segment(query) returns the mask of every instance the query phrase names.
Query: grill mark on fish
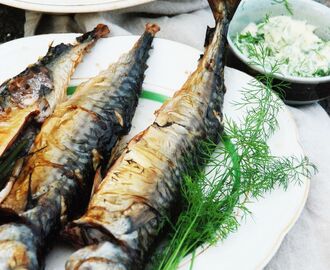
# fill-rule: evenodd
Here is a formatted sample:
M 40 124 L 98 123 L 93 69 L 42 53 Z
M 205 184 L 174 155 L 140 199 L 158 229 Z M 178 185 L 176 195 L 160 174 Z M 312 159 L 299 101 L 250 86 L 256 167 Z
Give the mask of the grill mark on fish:
M 109 31 L 105 25 L 98 25 L 93 31 L 89 32 L 78 38 L 76 44 L 60 44 L 54 47 L 50 46 L 46 55 L 35 63 L 31 65 L 18 75 L 4 82 L 0 87 L 0 166 L 4 165 L 6 162 L 20 146 L 24 142 L 24 146 L 16 155 L 16 160 L 26 156 L 33 142 L 36 135 L 40 131 L 40 126 L 44 121 L 53 111 L 56 105 L 66 99 L 66 92 L 70 77 L 86 52 L 93 46 L 98 39 L 107 35 Z M 0 190 L 6 183 L 8 178 L 10 178 L 10 170 L 4 175 L 0 173 Z M 27 131 L 29 135 L 26 136 Z M 12 164 L 16 161 L 14 159 Z
M 21 241 L 13 243 L 13 251 L 5 256 L 0 258 L 0 262 L 7 266 L 8 259 L 19 252 L 18 245 L 25 245 L 27 250 L 32 249 L 32 254 L 26 254 L 31 258 L 36 257 L 37 252 L 42 252 L 47 240 L 57 233 L 66 221 L 76 217 L 86 207 L 93 183 L 93 177 L 95 173 L 95 155 L 100 155 L 97 159 L 105 166 L 109 154 L 121 136 L 128 133 L 141 91 L 147 61 L 154 36 L 159 29 L 158 26 L 148 24 L 144 33 L 129 53 L 122 56 L 117 63 L 113 64 L 99 75 L 78 87 L 76 93 L 66 102 L 59 105 L 52 116 L 47 119 L 38 135 L 32 148 L 33 153 L 29 158 L 24 169 L 15 183 L 13 189 L 2 205 L 4 211 L 16 214 L 16 222 L 5 226 L 13 230 L 17 228 L 18 236 L 22 231 L 19 223 L 24 223 L 24 230 L 33 229 L 31 237 L 37 239 L 38 243 L 28 245 Z M 42 267 L 42 258 L 38 256 L 38 260 L 26 263 L 18 261 L 13 265 L 18 268 L 22 265 L 28 270 L 36 270 Z M 10 240 L 11 238 L 1 234 L 1 225 L 0 228 L 0 239 L 5 237 Z M 119 113 L 123 122 L 119 121 L 115 113 Z M 0 249 L 4 246 L 4 242 L 0 241 Z
M 182 173 L 186 167 L 185 163 L 187 156 L 199 164 L 203 161 L 198 159 L 198 142 L 207 139 L 218 144 L 223 129 L 222 118 L 222 109 L 225 90 L 224 81 L 224 61 L 226 45 L 226 34 L 229 21 L 227 17 L 226 0 L 209 0 L 216 20 L 216 26 L 196 70 L 188 79 L 181 89 L 174 94 L 173 98 L 165 102 L 157 112 L 155 122 L 145 130 L 132 139 L 119 159 L 112 166 L 94 194 L 84 215 L 67 226 L 64 234 L 78 245 L 87 246 L 74 253 L 66 263 L 66 270 L 99 269 L 115 269 L 132 270 L 143 269 L 144 261 L 153 244 L 162 225 L 162 219 L 170 214 L 178 197 Z M 116 262 L 115 264 L 100 263 L 102 258 Z M 136 170 L 136 166 L 144 168 L 143 173 Z M 115 241 L 107 235 L 115 236 Z M 145 197 L 146 202 L 138 200 Z M 118 245 L 117 240 L 123 244 Z

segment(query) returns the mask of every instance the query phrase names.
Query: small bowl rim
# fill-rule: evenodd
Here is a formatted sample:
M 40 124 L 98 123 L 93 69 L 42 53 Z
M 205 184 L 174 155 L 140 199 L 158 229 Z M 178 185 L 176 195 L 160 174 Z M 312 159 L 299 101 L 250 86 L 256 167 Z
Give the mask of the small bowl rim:
M 277 79 L 290 82 L 308 84 L 316 84 L 328 82 L 330 81 L 330 75 L 321 77 L 303 77 L 288 75 L 284 75 L 277 73 L 276 72 L 273 76 Z M 227 40 L 230 48 L 237 57 L 247 65 L 251 68 L 260 73 L 265 74 L 269 73 L 269 72 L 260 66 L 251 64 L 251 59 L 242 53 L 240 51 L 236 46 L 235 43 L 230 35 L 230 33 L 228 30 L 227 35 Z M 330 8 L 318 2 L 309 0 L 296 0 L 297 2 L 300 1 L 300 2 L 308 4 L 320 10 L 322 9 L 322 10 L 326 9 L 330 16 Z M 239 6 L 238 8 L 240 8 L 240 6 L 244 4 L 244 1 L 242 1 Z M 233 18 L 234 20 L 235 18 L 235 14 Z M 229 28 L 230 30 L 230 25 Z

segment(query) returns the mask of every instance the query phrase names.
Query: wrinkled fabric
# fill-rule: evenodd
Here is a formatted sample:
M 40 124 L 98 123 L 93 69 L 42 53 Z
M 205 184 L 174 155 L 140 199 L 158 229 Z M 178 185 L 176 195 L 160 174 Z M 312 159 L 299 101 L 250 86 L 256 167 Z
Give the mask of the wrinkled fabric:
M 330 137 L 330 122 L 329 117 L 323 109 L 318 105 L 312 105 L 300 108 L 290 108 L 298 128 L 298 132 L 301 144 L 305 153 L 318 168 L 318 174 L 312 178 L 310 192 L 305 208 L 296 224 L 285 238 L 278 252 L 265 269 L 268 270 L 326 270 L 330 269 L 330 178 L 330 168 L 329 164 L 330 158 L 330 145 L 328 141 Z
M 318 168 L 318 174 L 312 178 L 310 194 L 304 210 L 297 223 L 285 238 L 277 253 L 265 269 L 270 270 L 330 270 L 330 164 L 330 118 L 320 106 L 314 105 L 297 108 L 290 108 L 298 127 L 301 144 L 306 154 Z M 39 28 L 39 32 L 68 32 L 72 29 L 79 29 L 84 32 L 91 29 L 98 23 L 106 23 L 110 25 L 112 36 L 136 34 L 140 34 L 143 30 L 146 22 L 157 22 L 161 27 L 161 31 L 158 36 L 164 38 L 180 42 L 202 50 L 204 41 L 206 25 L 213 25 L 213 18 L 210 11 L 207 7 L 207 2 L 203 0 L 187 1 L 173 1 L 160 1 L 120 11 L 89 14 L 79 14 L 69 18 L 65 15 L 56 17 L 52 16 L 52 22 L 49 27 Z M 38 22 L 41 17 L 39 13 L 27 12 L 26 35 L 33 35 L 38 27 Z M 324 3 L 330 5 L 330 0 L 318 0 Z

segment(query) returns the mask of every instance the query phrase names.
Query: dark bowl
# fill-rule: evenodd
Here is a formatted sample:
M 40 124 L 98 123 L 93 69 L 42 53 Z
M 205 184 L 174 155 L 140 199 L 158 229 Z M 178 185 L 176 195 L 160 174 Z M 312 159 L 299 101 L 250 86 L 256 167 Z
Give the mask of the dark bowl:
M 241 0 L 241 1 L 230 23 L 227 36 L 228 42 L 230 49 L 228 54 L 227 65 L 245 72 L 253 76 L 267 72 L 262 67 L 252 65 L 250 59 L 242 53 L 236 46 L 234 42 L 236 35 L 242 31 L 249 23 L 253 22 L 257 23 L 263 20 L 267 16 L 278 16 L 282 15 L 291 16 L 296 19 L 305 21 L 315 26 L 317 35 L 325 40 L 330 40 L 330 9 L 323 5 L 314 1 L 308 0 L 289 0 L 292 14 L 289 13 L 282 1 L 264 0 Z M 286 86 L 280 94 L 285 103 L 292 105 L 302 105 L 316 102 L 330 97 L 330 76 L 320 77 L 301 77 L 278 74 L 273 74 L 277 79 L 273 82 L 279 84 L 284 81 Z

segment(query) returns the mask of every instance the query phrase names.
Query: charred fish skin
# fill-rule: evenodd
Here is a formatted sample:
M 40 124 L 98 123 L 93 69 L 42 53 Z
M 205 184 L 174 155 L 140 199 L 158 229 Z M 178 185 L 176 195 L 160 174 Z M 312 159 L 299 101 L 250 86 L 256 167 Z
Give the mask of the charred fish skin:
M 23 109 L 35 105 L 40 105 L 45 98 L 48 104 L 41 104 L 49 107 L 53 110 L 56 103 L 65 100 L 66 96 L 66 87 L 62 86 L 67 84 L 76 66 L 78 65 L 86 51 L 91 48 L 98 39 L 105 36 L 109 33 L 107 26 L 103 25 L 99 25 L 92 31 L 84 34 L 76 39 L 77 44 L 66 44 L 62 43 L 54 47 L 50 46 L 46 55 L 35 63 L 28 67 L 18 75 L 4 82 L 0 87 L 0 116 L 4 119 L 8 117 L 5 113 L 10 113 L 15 109 Z M 41 109 L 37 112 L 40 122 L 46 116 L 39 116 L 44 112 L 45 108 Z
M 159 229 L 162 225 L 162 218 L 168 215 L 179 193 L 181 174 L 185 167 L 186 157 L 198 152 L 196 148 L 200 140 L 210 140 L 215 143 L 219 143 L 223 129 L 223 121 L 222 108 L 225 91 L 224 78 L 224 72 L 226 44 L 226 34 L 229 21 L 225 1 L 211 1 L 215 10 L 216 26 L 214 30 L 208 31 L 207 46 L 195 72 L 191 75 L 181 89 L 156 112 L 156 120 L 151 126 L 132 139 L 121 156 L 111 168 L 90 201 L 87 211 L 80 219 L 74 221 L 66 228 L 66 232 L 76 244 L 81 246 L 90 245 L 78 251 L 71 256 L 66 265 L 66 270 L 83 270 L 86 264 L 92 269 L 120 269 L 131 270 L 142 269 L 144 260 L 155 240 Z M 119 261 L 124 255 L 133 258 L 134 263 L 112 263 Z M 121 253 L 104 250 L 104 244 L 118 247 Z
M 36 63 L 30 66 L 18 75 L 13 78 L 6 81 L 0 87 L 0 167 L 14 167 L 15 159 L 10 165 L 6 164 L 11 156 L 15 153 L 16 159 L 23 157 L 28 153 L 35 136 L 26 136 L 26 133 L 31 133 L 32 129 L 35 135 L 38 133 L 41 123 L 53 112 L 56 105 L 66 99 L 66 91 L 72 74 L 86 52 L 95 44 L 98 39 L 105 36 L 110 32 L 106 25 L 98 25 L 94 30 L 83 35 L 77 38 L 76 44 L 60 44 L 54 47 L 50 47 L 46 55 Z M 5 186 L 10 176 L 10 171 L 6 174 L 0 173 L 0 186 Z M 20 150 L 17 154 L 18 148 Z
M 40 252 L 43 248 L 46 241 L 59 231 L 62 226 L 85 208 L 90 194 L 96 168 L 108 157 L 102 155 L 105 148 L 108 155 L 120 137 L 129 132 L 141 89 L 145 71 L 147 67 L 146 62 L 148 58 L 154 36 L 159 30 L 158 25 L 148 24 L 144 33 L 129 53 L 124 55 L 114 64 L 102 73 L 79 86 L 73 96 L 67 101 L 57 106 L 54 112 L 45 122 L 36 138 L 29 157 L 24 168 L 14 185 L 10 193 L 1 206 L 3 211 L 13 215 L 13 221 L 18 217 L 19 222 L 3 225 L 12 228 L 19 226 L 22 222 L 33 231 L 33 238 L 38 240 L 38 246 L 34 249 Z M 9 258 L 18 256 L 22 243 L 15 241 L 13 245 L 18 247 L 0 261 L 5 265 Z M 41 262 L 38 267 L 30 266 L 23 269 L 33 270 L 40 269 Z M 0 241 L 0 249 L 5 246 L 8 241 Z M 33 257 L 38 257 L 34 251 Z
M 32 204 L 45 193 L 47 193 L 48 187 L 56 187 L 56 183 L 81 183 L 80 187 L 85 188 L 80 178 L 90 179 L 94 172 L 95 163 L 106 162 L 107 157 L 120 137 L 129 132 L 132 120 L 141 90 L 145 71 L 147 67 L 146 63 L 154 35 L 159 29 L 154 25 L 147 25 L 147 29 L 130 53 L 123 55 L 117 63 L 113 64 L 106 70 L 99 75 L 80 85 L 71 99 L 64 103 L 59 105 L 53 114 L 44 124 L 41 131 L 38 135 L 31 150 L 32 154 L 29 158 L 24 169 L 9 195 L 1 205 L 1 209 L 10 209 L 18 214 L 32 208 L 27 205 Z M 52 181 L 58 170 L 58 176 L 64 179 L 63 181 Z

